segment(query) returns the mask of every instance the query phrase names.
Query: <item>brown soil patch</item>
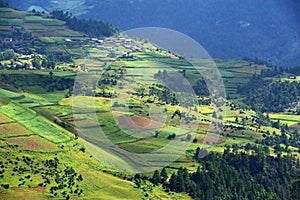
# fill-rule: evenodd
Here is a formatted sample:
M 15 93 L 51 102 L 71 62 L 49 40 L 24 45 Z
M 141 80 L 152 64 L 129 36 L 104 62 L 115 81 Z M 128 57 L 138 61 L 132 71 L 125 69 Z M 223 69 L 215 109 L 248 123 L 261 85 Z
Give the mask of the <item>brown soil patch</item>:
M 143 117 L 137 116 L 129 117 L 131 116 L 121 116 L 118 118 L 119 124 L 119 125 L 126 128 L 137 129 L 145 130 L 146 129 L 152 129 L 159 128 L 164 126 L 164 124 L 157 122 L 151 120 Z
M 201 129 L 205 130 L 209 128 L 210 124 L 197 124 L 189 123 L 191 124 L 186 124 L 182 126 L 182 128 L 187 129 Z
M 297 130 L 300 131 L 300 124 L 295 124 L 290 126 L 289 125 L 289 129 L 293 130 Z
M 228 71 L 236 72 L 245 73 L 249 73 L 254 74 L 256 71 L 254 69 L 248 68 L 239 68 L 235 69 L 232 69 Z
M 20 135 L 24 135 L 33 134 L 30 131 L 23 127 L 18 124 L 14 123 L 10 124 L 0 124 L 0 136 L 9 136 Z
M 6 123 L 14 121 L 10 118 L 0 113 L 0 123 Z
M 19 145 L 19 148 L 23 150 L 27 150 L 42 151 L 57 151 L 58 149 L 57 145 L 56 145 L 52 143 L 47 140 L 35 135 L 35 136 L 24 137 L 10 138 L 5 141 L 10 144 L 15 144 Z
M 69 124 L 80 126 L 78 127 L 91 127 L 100 126 L 100 124 L 101 123 L 97 122 L 87 119 L 82 119 L 78 120 L 75 120 Z
M 221 143 L 225 141 L 225 138 L 222 136 L 215 135 L 217 136 L 210 135 L 206 135 L 208 136 L 205 136 L 198 141 L 198 143 L 205 144 L 210 144 L 217 143 L 215 144 Z
M 6 148 L 0 148 L 1 151 L 5 151 L 5 152 L 9 150 Z
M 78 34 L 79 36 L 82 35 L 80 32 L 69 29 L 67 29 L 66 32 L 69 32 L 73 34 Z
M 84 175 L 86 173 L 83 171 L 77 173 L 80 175 Z
M 13 29 L 10 27 L 12 26 L 0 26 L 0 30 L 8 30 L 8 31 Z
M 180 59 L 178 57 L 172 54 L 167 54 L 167 56 L 173 59 Z
M 39 186 L 34 189 L 38 192 L 41 192 L 42 193 L 46 191 L 46 188 L 45 187 L 41 187 Z
M 261 70 L 263 70 L 267 68 L 266 66 L 262 65 L 257 65 L 257 68 Z
M 32 33 L 32 36 L 35 37 L 58 37 L 61 35 L 59 33 L 55 32 L 36 32 Z

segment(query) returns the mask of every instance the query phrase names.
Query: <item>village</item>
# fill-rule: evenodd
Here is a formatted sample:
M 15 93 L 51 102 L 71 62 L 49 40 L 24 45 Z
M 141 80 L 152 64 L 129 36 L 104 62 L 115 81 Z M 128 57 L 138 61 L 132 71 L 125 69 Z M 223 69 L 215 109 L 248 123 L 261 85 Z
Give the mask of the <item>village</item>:
M 145 50 L 142 42 L 120 35 L 115 37 L 103 38 L 80 38 L 76 37 L 72 38 L 63 38 L 62 41 L 57 45 L 68 47 L 63 50 L 68 54 L 72 48 L 80 46 L 82 48 L 89 49 L 93 49 L 103 53 L 105 59 L 107 57 L 112 60 L 116 60 L 118 58 L 133 58 L 132 52 L 144 52 Z M 0 69 L 4 69 L 29 70 L 48 70 L 46 69 L 59 70 L 54 66 L 47 66 L 48 58 L 44 55 L 35 52 L 31 52 L 25 51 L 22 47 L 22 42 L 15 38 L 7 38 L 9 37 L 1 39 L 2 44 L 11 46 L 12 50 L 9 56 L 5 56 L 1 59 L 0 55 Z M 81 64 L 76 65 L 76 61 L 72 67 L 73 71 L 87 71 L 87 68 Z M 43 39 L 48 37 L 41 37 L 39 38 L 42 42 Z M 50 39 L 58 39 L 53 37 Z M 68 65 L 66 63 L 62 65 Z

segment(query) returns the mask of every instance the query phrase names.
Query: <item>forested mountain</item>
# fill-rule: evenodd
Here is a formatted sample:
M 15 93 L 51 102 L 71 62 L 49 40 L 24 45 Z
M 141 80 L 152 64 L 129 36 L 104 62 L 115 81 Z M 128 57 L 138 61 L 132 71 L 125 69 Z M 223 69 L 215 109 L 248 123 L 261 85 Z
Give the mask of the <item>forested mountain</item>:
M 63 1 L 46 0 L 46 1 L 31 0 L 27 1 L 15 0 L 9 0 L 10 5 L 19 9 L 27 9 L 38 8 L 45 11 L 62 10 L 71 12 L 75 15 L 85 18 L 100 19 L 111 23 L 124 30 L 135 28 L 150 26 L 156 26 L 174 29 L 187 34 L 202 44 L 208 51 L 212 57 L 227 58 L 257 57 L 283 66 L 297 66 L 300 62 L 299 53 L 300 55 L 299 23 L 300 3 L 295 0 L 269 0 L 265 1 L 257 0 L 246 0 L 244 1 L 232 0 L 223 1 L 219 0 L 202 0 L 198 1 L 192 0 L 166 0 L 162 1 L 158 0 L 147 1 L 143 0 L 123 0 L 105 1 L 85 0 Z M 31 7 L 34 5 L 40 7 Z
M 148 5 L 152 10 L 145 11 L 145 17 L 151 11 L 156 18 L 188 31 L 191 24 L 205 24 L 214 23 L 214 15 L 219 15 L 218 26 L 222 26 L 215 32 L 206 26 L 194 28 L 215 38 L 224 25 L 229 34 L 235 31 L 232 38 L 239 37 L 241 49 L 232 48 L 237 45 L 226 37 L 222 39 L 223 43 L 214 42 L 220 52 L 229 53 L 239 50 L 241 55 L 246 48 L 241 38 L 246 37 L 248 28 L 255 36 L 257 28 L 262 26 L 261 21 L 268 22 L 271 15 L 283 18 L 273 19 L 276 26 L 267 33 L 288 35 L 296 33 L 296 27 L 280 12 L 289 8 L 259 8 L 276 1 L 268 1 L 257 7 L 257 0 L 242 6 L 235 5 L 229 10 L 233 14 L 215 13 L 210 15 L 209 8 L 228 9 L 221 6 L 223 1 L 211 0 L 200 0 L 193 3 L 201 8 L 198 14 L 191 9 L 190 16 L 186 16 L 184 9 L 192 8 L 192 1 L 166 0 L 162 2 L 141 0 L 132 0 L 129 6 L 122 0 L 111 1 L 77 0 L 21 1 L 19 6 L 30 6 L 30 12 L 14 10 L 0 0 L 0 194 L 0 199 L 19 199 L 24 196 L 28 199 L 209 199 L 300 199 L 300 67 L 278 67 L 244 52 L 243 59 L 213 59 L 219 71 L 216 75 L 211 63 L 204 59 L 195 59 L 196 67 L 191 66 L 185 58 L 172 50 L 154 45 L 146 39 L 130 37 L 104 21 L 83 18 L 78 15 L 93 15 L 88 10 L 98 9 L 97 13 L 104 16 L 109 13 L 112 18 L 119 17 L 120 22 L 130 21 L 126 25 L 131 26 L 136 21 L 145 21 L 147 26 L 159 21 L 149 22 L 150 17 L 140 18 L 130 18 L 132 13 L 141 13 L 146 7 L 139 10 L 134 6 Z M 281 37 L 274 37 L 275 43 L 268 43 L 267 39 L 256 35 L 263 48 L 266 41 L 270 46 L 282 43 L 282 48 L 287 48 Z M 252 9 L 265 10 L 264 18 L 258 15 L 251 21 L 255 13 L 245 12 L 245 5 Z M 242 10 L 246 19 L 238 24 L 234 29 L 231 22 L 241 18 Z M 127 15 L 122 15 L 123 11 L 112 12 L 122 8 L 133 10 Z M 288 32 L 272 32 L 280 27 Z M 164 7 L 151 7 L 151 1 Z M 225 90 L 212 89 L 212 84 Z M 282 53 L 278 52 L 275 56 L 279 60 Z M 166 12 L 165 18 L 160 16 L 160 12 Z M 217 96 L 226 92 L 226 98 Z M 115 3 L 120 3 L 115 7 L 107 8 Z M 223 80 L 216 84 L 212 79 Z M 201 21 L 199 15 L 208 17 Z M 236 1 L 226 0 L 228 4 Z M 187 20 L 185 24 L 179 20 Z
M 254 74 L 249 83 L 241 87 L 238 87 L 238 92 L 244 96 L 244 100 L 243 101 L 253 109 L 257 111 L 268 112 L 282 112 L 286 109 L 291 108 L 296 106 L 299 98 L 300 92 L 300 83 L 296 81 L 293 81 L 299 73 L 299 68 L 292 68 L 286 69 L 274 67 L 261 71 L 263 72 L 259 75 Z M 273 79 L 270 77 L 279 77 L 286 73 L 290 73 L 294 75 L 289 75 L 289 79 Z

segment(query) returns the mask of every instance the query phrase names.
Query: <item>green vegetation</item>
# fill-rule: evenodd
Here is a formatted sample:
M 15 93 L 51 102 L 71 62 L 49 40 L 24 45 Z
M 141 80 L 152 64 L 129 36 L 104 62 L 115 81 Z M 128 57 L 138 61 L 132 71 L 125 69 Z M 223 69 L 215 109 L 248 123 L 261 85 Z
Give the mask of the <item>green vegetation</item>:
M 23 97 L 23 95 L 18 93 L 12 92 L 4 89 L 0 89 L 0 97 L 2 98 L 17 99 Z
M 256 110 L 264 112 L 281 112 L 288 108 L 292 107 L 293 104 L 297 103 L 300 92 L 300 83 L 296 82 L 292 82 L 286 81 L 282 82 L 280 81 L 275 81 L 263 80 L 261 76 L 254 76 L 249 83 L 243 87 L 239 88 L 241 93 L 245 94 L 246 98 L 245 98 L 244 102 Z
M 76 19 L 61 11 L 54 11 L 52 15 L 35 12 L 23 12 L 1 7 L 0 22 L 0 36 L 6 39 L 0 46 L 0 193 L 5 199 L 18 198 L 25 194 L 30 198 L 91 199 L 99 198 L 110 199 L 184 199 L 192 198 L 207 199 L 234 199 L 238 198 L 253 199 L 297 199 L 296 189 L 299 183 L 299 135 L 300 114 L 299 101 L 300 87 L 297 78 L 300 74 L 297 68 L 285 70 L 270 66 L 263 65 L 252 60 L 215 60 L 224 82 L 227 98 L 213 102 L 205 80 L 201 74 L 211 69 L 211 62 L 204 60 L 195 61 L 200 67 L 196 70 L 183 57 L 158 48 L 143 40 L 132 39 L 116 32 L 112 26 L 102 23 Z M 152 173 L 136 174 L 111 169 L 110 164 L 114 162 L 123 169 L 135 164 L 136 160 L 129 161 L 96 143 L 105 135 L 108 140 L 118 147 L 131 153 L 147 153 L 160 150 L 172 142 L 187 144 L 187 148 L 177 160 L 162 170 L 157 170 Z M 176 95 L 190 95 L 181 90 L 188 87 L 195 91 L 195 105 L 186 106 L 188 98 L 178 99 Z M 212 144 L 212 152 L 202 159 Z M 85 34 L 95 37 L 112 36 L 102 38 L 88 38 Z M 82 80 L 73 83 L 80 73 Z M 221 105 L 224 100 L 224 105 L 215 108 L 213 103 Z M 171 151 L 179 147 L 175 146 L 167 150 Z M 14 24 L 12 28 L 6 24 Z
M 87 34 L 92 37 L 103 37 L 103 36 L 107 37 L 111 36 L 116 32 L 116 28 L 115 28 L 111 25 L 103 23 L 105 22 L 97 21 L 93 20 L 93 21 L 82 19 L 77 19 L 71 15 L 68 14 L 68 12 L 64 13 L 63 11 L 54 11 L 50 13 L 53 17 L 66 22 L 66 23 L 70 28 L 74 30 L 83 32 Z
M 19 123 L 36 134 L 37 134 L 46 139 L 55 143 L 59 143 L 64 142 L 70 140 L 71 136 L 70 133 L 69 133 L 60 127 L 54 124 L 47 122 L 47 120 L 40 116 L 37 116 L 33 111 L 27 110 L 24 108 L 19 106 L 19 105 L 12 103 L 9 104 L 4 106 L 0 107 L 0 112 L 6 115 Z
M 195 159 L 197 159 L 201 166 L 197 168 L 197 171 L 191 173 L 185 168 L 180 168 L 177 173 L 173 173 L 168 181 L 163 176 L 163 170 L 160 175 L 156 170 L 151 180 L 155 184 L 161 183 L 172 191 L 179 192 L 185 192 L 194 198 L 209 199 L 219 198 L 232 199 L 238 198 L 253 199 L 293 199 L 298 197 L 298 191 L 294 190 L 299 186 L 299 175 L 293 167 L 293 158 L 288 156 L 281 157 L 279 154 L 276 158 L 265 156 L 266 151 L 255 146 L 248 145 L 246 151 L 252 151 L 251 155 L 244 152 L 237 152 L 240 147 L 234 146 L 226 149 L 222 155 L 215 153 L 211 153 L 203 159 L 197 157 L 204 151 L 199 148 L 195 154 Z M 295 166 L 299 167 L 299 160 Z M 136 181 L 139 182 L 138 177 Z

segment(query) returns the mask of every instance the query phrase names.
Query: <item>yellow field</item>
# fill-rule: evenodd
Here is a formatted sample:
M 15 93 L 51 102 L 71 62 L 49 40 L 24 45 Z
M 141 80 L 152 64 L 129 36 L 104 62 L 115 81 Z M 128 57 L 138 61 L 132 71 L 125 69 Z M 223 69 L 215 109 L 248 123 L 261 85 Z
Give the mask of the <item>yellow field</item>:
M 7 123 L 12 122 L 14 121 L 10 118 L 9 118 L 6 116 L 0 113 L 0 123 L 2 124 L 3 123 Z

